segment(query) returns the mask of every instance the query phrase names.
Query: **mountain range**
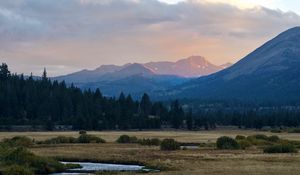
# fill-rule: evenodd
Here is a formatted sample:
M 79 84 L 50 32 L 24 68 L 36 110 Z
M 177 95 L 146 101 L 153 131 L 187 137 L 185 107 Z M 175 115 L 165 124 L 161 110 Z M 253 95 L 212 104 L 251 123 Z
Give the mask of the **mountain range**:
M 267 42 L 243 58 L 234 65 L 228 64 L 217 66 L 210 63 L 201 56 L 194 56 L 174 62 L 151 62 L 143 64 L 126 64 L 122 66 L 110 65 L 104 65 L 94 70 L 85 70 L 64 76 L 53 78 L 57 80 L 64 80 L 69 83 L 73 83 L 78 86 L 84 89 L 89 88 L 100 88 L 105 95 L 115 96 L 121 92 L 129 93 L 135 96 L 139 96 L 145 92 L 150 93 L 155 99 L 171 99 L 208 100 L 238 100 L 247 102 L 282 103 L 295 103 L 299 104 L 300 94 L 300 27 L 295 27 L 284 32 Z
M 176 62 L 151 62 L 143 64 L 133 63 L 129 63 L 121 66 L 113 65 L 103 65 L 93 70 L 84 70 L 67 75 L 52 78 L 55 80 L 67 82 L 69 84 L 73 83 L 74 85 L 83 89 L 94 89 L 99 88 L 105 95 L 110 96 L 118 95 L 122 92 L 137 96 L 145 92 L 149 93 L 157 91 L 163 91 L 175 86 L 186 82 L 193 78 L 208 75 L 224 69 L 226 67 L 231 65 L 229 64 L 218 66 L 211 63 L 201 56 L 194 56 L 180 60 Z
M 244 101 L 250 101 L 254 102 L 258 101 L 284 103 L 286 102 L 299 103 L 300 95 L 300 27 L 296 27 L 286 31 L 264 44 L 232 66 L 228 68 L 211 75 L 199 78 L 185 83 L 160 94 L 165 98 L 165 96 L 176 98 L 201 99 L 236 99 Z

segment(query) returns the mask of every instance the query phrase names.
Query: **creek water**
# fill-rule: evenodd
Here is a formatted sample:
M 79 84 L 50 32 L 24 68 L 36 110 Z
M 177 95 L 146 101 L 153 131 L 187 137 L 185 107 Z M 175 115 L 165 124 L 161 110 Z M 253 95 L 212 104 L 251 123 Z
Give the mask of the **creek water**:
M 51 174 L 49 175 L 88 175 L 94 172 L 99 171 L 137 171 L 141 170 L 150 171 L 146 169 L 145 168 L 144 166 L 136 165 L 131 165 L 115 164 L 99 163 L 81 162 L 61 162 L 64 164 L 78 164 L 82 167 L 81 168 L 71 169 L 66 172 L 61 173 L 57 173 Z

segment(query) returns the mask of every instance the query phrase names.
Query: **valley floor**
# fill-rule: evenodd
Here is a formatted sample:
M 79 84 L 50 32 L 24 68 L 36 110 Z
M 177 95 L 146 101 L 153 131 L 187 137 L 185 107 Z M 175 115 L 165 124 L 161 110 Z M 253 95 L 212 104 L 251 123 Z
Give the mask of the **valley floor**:
M 141 163 L 147 166 L 159 168 L 161 172 L 151 174 L 164 175 L 255 175 L 296 175 L 300 174 L 300 153 L 294 154 L 264 154 L 261 149 L 252 148 L 248 150 L 238 150 L 230 151 L 218 150 L 209 147 L 205 147 L 195 150 L 182 150 L 169 152 L 165 151 L 160 151 L 159 147 L 151 146 L 143 146 L 136 144 L 118 144 L 113 142 L 121 135 L 126 134 L 143 138 L 173 138 L 179 141 L 183 142 L 200 143 L 215 142 L 218 137 L 222 136 L 251 135 L 255 134 L 278 135 L 283 139 L 300 140 L 300 134 L 294 134 L 282 133 L 276 134 L 267 132 L 263 132 L 240 130 L 217 130 L 215 131 L 183 132 L 165 131 L 160 132 L 156 131 L 142 132 L 89 132 L 87 133 L 99 136 L 105 139 L 109 143 L 99 144 L 72 144 L 50 145 L 37 145 L 30 149 L 36 154 L 41 156 L 58 157 L 66 160 L 79 161 L 86 160 L 98 162 L 138 163 Z M 1 132 L 0 139 L 17 135 L 25 135 L 33 138 L 37 140 L 43 140 L 60 135 L 67 136 L 78 136 L 78 132 L 39 132 L 15 133 Z
M 103 131 L 97 132 L 99 131 L 88 131 L 88 133 L 93 135 L 98 136 L 104 139 L 108 142 L 115 142 L 118 137 L 125 134 L 131 136 L 135 136 L 139 138 L 158 138 L 162 139 L 167 138 L 171 138 L 175 139 L 180 142 L 190 142 L 194 143 L 211 142 L 215 142 L 218 137 L 225 136 L 235 137 L 237 135 L 242 135 L 247 136 L 257 134 L 263 134 L 268 136 L 275 135 L 279 136 L 280 138 L 285 139 L 291 140 L 300 141 L 300 133 L 275 133 L 253 130 L 249 130 L 217 129 L 219 130 L 201 131 Z M 4 138 L 10 138 L 16 136 L 27 136 L 32 138 L 38 141 L 47 139 L 59 136 L 69 136 L 78 137 L 79 133 L 76 131 L 68 131 L 66 132 L 0 132 L 0 141 Z

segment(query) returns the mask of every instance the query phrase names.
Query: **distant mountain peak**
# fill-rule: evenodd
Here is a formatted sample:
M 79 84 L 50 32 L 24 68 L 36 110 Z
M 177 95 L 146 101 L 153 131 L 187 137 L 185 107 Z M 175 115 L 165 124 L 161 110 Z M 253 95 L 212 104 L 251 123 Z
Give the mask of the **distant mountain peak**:
M 201 56 L 192 56 L 187 58 L 179 60 L 175 62 L 152 62 L 144 64 L 146 67 L 150 69 L 157 74 L 168 75 L 175 75 L 183 77 L 198 77 L 208 75 L 214 73 L 223 69 L 222 67 L 212 64 L 203 57 Z
M 206 59 L 204 57 L 196 55 L 192 55 L 194 56 L 191 56 L 185 59 L 181 59 L 183 60 L 194 61 L 206 61 Z

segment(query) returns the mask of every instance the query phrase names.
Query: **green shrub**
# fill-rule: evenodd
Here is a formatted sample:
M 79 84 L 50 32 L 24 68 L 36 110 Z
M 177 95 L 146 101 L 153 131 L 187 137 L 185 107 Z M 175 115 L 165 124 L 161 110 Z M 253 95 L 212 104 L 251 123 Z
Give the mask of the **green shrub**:
M 247 141 L 249 140 L 243 139 L 245 140 L 238 140 L 238 144 L 239 144 L 241 149 L 246 149 L 252 146 L 251 142 Z
M 28 167 L 26 167 L 18 165 L 12 165 L 7 167 L 6 167 L 3 174 L 6 175 L 34 175 L 34 172 Z
M 283 131 L 281 129 L 275 128 L 276 129 L 271 129 L 270 132 L 275 133 L 281 133 Z
M 287 132 L 290 133 L 300 133 L 300 128 L 293 128 L 295 129 L 291 129 Z
M 79 132 L 80 136 L 82 134 L 87 134 L 87 131 L 83 130 L 80 130 Z
M 39 144 L 59 144 L 76 143 L 105 143 L 105 140 L 99 137 L 87 134 L 81 134 L 78 138 L 62 136 L 57 136 L 59 137 L 49 139 L 44 141 L 36 142 Z
M 256 134 L 258 135 L 253 135 L 254 138 L 260 140 L 268 140 L 268 136 L 261 134 Z
M 238 135 L 234 138 L 237 140 L 242 140 L 246 139 L 246 137 L 242 135 Z
M 5 144 L 7 144 L 14 147 L 14 146 L 29 147 L 33 145 L 34 145 L 34 144 L 33 140 L 25 136 L 16 136 L 10 139 L 4 139 L 3 142 Z
M 77 140 L 78 143 L 104 143 L 107 142 L 103 139 L 99 137 L 87 134 L 83 134 L 79 136 Z
M 4 148 L 2 147 L 3 150 L 0 153 L 1 162 L 5 165 L 9 167 L 17 167 L 21 172 L 22 168 L 20 167 L 24 166 L 28 168 L 25 169 L 31 170 L 36 173 L 39 174 L 43 174 L 52 173 L 65 170 L 65 166 L 59 162 L 53 159 L 36 156 L 25 148 L 21 147 L 8 148 L 8 147 Z M 9 168 L 7 172 L 14 172 L 11 170 Z
M 279 137 L 274 135 L 274 136 L 267 137 L 269 138 L 267 139 L 271 142 L 277 142 L 281 139 Z
M 179 150 L 180 148 L 180 144 L 173 139 L 165 139 L 161 142 L 160 149 L 166 151 Z
M 269 137 L 268 137 L 264 135 L 250 135 L 252 136 L 248 136 L 247 139 L 252 145 L 261 146 L 272 145 L 273 143 L 269 141 Z
M 298 152 L 295 146 L 291 144 L 279 144 L 281 145 L 277 145 L 269 146 L 264 149 L 264 153 L 296 153 Z
M 138 143 L 139 140 L 136 138 L 138 137 L 132 136 L 131 137 L 127 135 L 122 135 L 115 141 L 118 143 Z
M 237 141 L 232 138 L 225 136 L 218 138 L 217 141 L 217 148 L 220 149 L 239 149 L 240 147 L 240 146 Z
M 160 140 L 156 138 L 151 138 L 153 139 L 142 139 L 138 141 L 141 145 L 155 146 L 159 146 L 161 144 L 161 140 Z
M 65 168 L 68 169 L 78 169 L 83 167 L 79 164 L 69 163 L 68 163 L 66 165 L 65 163 Z
M 293 145 L 297 148 L 300 148 L 300 141 L 288 141 L 287 140 L 288 144 L 292 144 Z
M 260 146 L 273 145 L 275 143 L 281 142 L 280 138 L 279 137 L 274 135 L 269 137 L 265 135 L 250 135 L 252 136 L 248 136 L 247 139 L 252 145 Z
M 58 137 L 49 139 L 41 142 L 37 142 L 40 144 L 61 144 L 72 143 L 76 143 L 77 141 L 77 139 L 73 137 L 59 136 Z

